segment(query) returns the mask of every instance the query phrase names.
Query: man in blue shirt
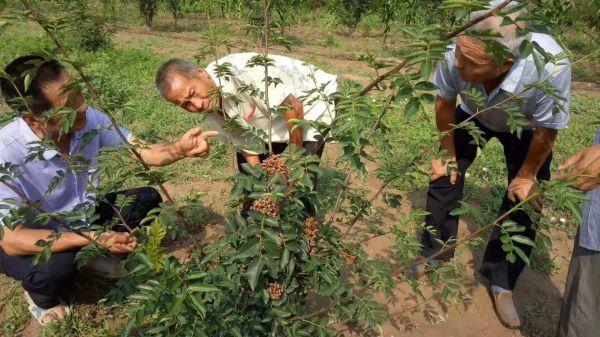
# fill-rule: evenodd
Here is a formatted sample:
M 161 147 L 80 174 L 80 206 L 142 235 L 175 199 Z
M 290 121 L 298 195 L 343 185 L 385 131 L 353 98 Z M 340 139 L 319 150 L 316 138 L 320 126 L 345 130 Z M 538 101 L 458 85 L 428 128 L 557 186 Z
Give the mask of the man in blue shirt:
M 465 173 L 476 157 L 478 149 L 483 147 L 468 130 L 461 128 L 453 130 L 454 125 L 469 120 L 480 130 L 483 140 L 498 139 L 504 148 L 508 177 L 508 189 L 499 212 L 503 214 L 515 206 L 519 201 L 526 200 L 538 211 L 542 209 L 541 196 L 534 197 L 538 189 L 538 179 L 545 180 L 550 178 L 551 151 L 559 129 L 567 127 L 568 119 L 570 87 L 570 72 L 569 61 L 564 57 L 557 63 L 548 62 L 539 70 L 531 55 L 525 59 L 519 56 L 521 43 L 526 39 L 541 46 L 546 52 L 556 56 L 562 55 L 563 50 L 553 38 L 545 34 L 532 34 L 518 36 L 516 24 L 503 25 L 501 16 L 493 16 L 475 25 L 472 30 L 476 32 L 496 31 L 502 36 L 495 39 L 505 48 L 507 53 L 501 63 L 490 53 L 485 43 L 472 35 L 465 34 L 457 37 L 455 46 L 451 46 L 436 71 L 434 81 L 437 88 L 435 107 L 437 128 L 445 134 L 440 138 L 441 148 L 449 158 L 437 158 L 432 161 L 430 182 L 426 208 L 430 214 L 425 218 L 426 224 L 435 231 L 423 231 L 421 256 L 428 258 L 438 253 L 448 241 L 456 240 L 459 217 L 450 213 L 461 206 L 459 202 L 463 195 Z M 497 225 L 493 230 L 487 245 L 480 272 L 491 282 L 496 312 L 504 325 L 517 329 L 521 323 L 512 298 L 512 290 L 525 265 L 524 261 L 518 258 L 514 263 L 507 261 L 507 256 L 502 248 L 501 231 Z M 522 234 L 534 241 L 535 235 L 531 219 L 525 211 L 516 211 L 508 218 L 527 229 Z M 521 135 L 511 132 L 510 125 L 513 111 L 519 111 L 523 117 L 523 131 Z M 545 91 L 529 86 L 541 81 L 547 81 L 565 101 L 556 100 Z M 453 258 L 453 250 L 429 260 L 432 264 Z M 531 251 L 531 246 L 516 244 L 528 256 Z M 494 0 L 488 5 L 491 10 L 504 1 Z M 471 13 L 472 21 L 489 11 Z M 526 11 L 522 10 L 510 15 L 515 19 Z M 519 4 L 510 2 L 507 9 Z M 462 102 L 457 106 L 459 95 Z
M 569 269 L 562 308 L 559 323 L 557 337 L 593 337 L 598 336 L 600 328 L 600 188 L 600 129 L 597 129 L 594 145 L 579 151 L 564 161 L 558 168 L 564 172 L 556 178 L 563 180 L 574 179 L 573 187 L 583 191 L 588 191 L 588 199 L 582 206 L 583 218 L 577 235 Z
M 33 56 L 15 58 L 4 70 L 12 80 L 1 78 L 0 85 L 3 97 L 10 106 L 23 112 L 22 116 L 13 120 L 0 129 L 0 166 L 16 168 L 18 174 L 10 176 L 6 184 L 0 184 L 0 224 L 3 234 L 0 238 L 0 272 L 20 281 L 24 288 L 30 311 L 42 325 L 66 316 L 69 310 L 60 295 L 71 285 L 76 274 L 75 255 L 79 249 L 91 243 L 88 239 L 68 230 L 54 221 L 40 224 L 14 214 L 28 202 L 35 202 L 43 212 L 52 213 L 73 211 L 87 205 L 95 208 L 100 221 L 106 221 L 115 215 L 110 204 L 115 202 L 117 193 L 108 194 L 98 206 L 94 189 L 99 184 L 94 174 L 100 148 L 123 146 L 123 138 L 135 142 L 135 137 L 124 128 L 116 130 L 107 116 L 87 105 L 80 91 L 68 88 L 71 78 L 66 70 L 56 61 Z M 201 132 L 199 128 L 193 128 L 175 141 L 144 146 L 138 153 L 149 166 L 165 166 L 187 157 L 202 157 L 208 155 L 209 149 L 207 138 L 219 134 L 211 131 Z M 150 210 L 159 206 L 161 196 L 152 187 L 117 192 L 134 200 L 120 212 L 129 227 L 137 226 Z M 100 235 L 86 229 L 87 219 L 81 219 L 79 229 L 113 253 L 127 253 L 136 248 L 136 238 L 128 233 L 111 230 Z M 55 231 L 65 232 L 50 246 L 53 253 L 48 262 L 33 266 L 34 254 L 43 250 L 36 242 L 49 240 Z M 67 134 L 61 132 L 65 122 L 65 114 L 47 114 L 66 107 L 77 113 Z M 37 151 L 42 141 L 54 145 L 45 148 L 31 160 L 30 154 Z M 59 175 L 64 177 L 57 181 Z

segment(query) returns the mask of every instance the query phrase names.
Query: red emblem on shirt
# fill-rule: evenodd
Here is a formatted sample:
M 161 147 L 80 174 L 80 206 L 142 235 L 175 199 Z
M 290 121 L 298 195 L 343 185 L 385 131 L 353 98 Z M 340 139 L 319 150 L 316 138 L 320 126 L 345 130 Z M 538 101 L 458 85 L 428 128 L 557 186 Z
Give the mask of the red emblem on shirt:
M 256 106 L 253 106 L 252 110 L 245 116 L 245 120 L 247 121 L 249 121 L 254 117 L 256 110 Z

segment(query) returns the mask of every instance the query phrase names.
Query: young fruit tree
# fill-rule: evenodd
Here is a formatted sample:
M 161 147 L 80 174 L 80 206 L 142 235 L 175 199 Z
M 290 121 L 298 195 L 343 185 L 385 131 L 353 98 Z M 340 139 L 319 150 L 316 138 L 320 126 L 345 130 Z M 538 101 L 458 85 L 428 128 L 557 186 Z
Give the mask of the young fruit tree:
M 390 295 L 400 283 L 408 284 L 415 294 L 424 298 L 420 288 L 426 284 L 437 284 L 442 301 L 448 301 L 462 294 L 456 268 L 426 264 L 432 272 L 429 278 L 417 279 L 413 272 L 428 261 L 417 256 L 421 247 L 415 233 L 427 229 L 423 223 L 424 211 L 415 209 L 405 213 L 390 227 L 368 225 L 375 200 L 381 197 L 388 207 L 398 208 L 403 198 L 391 187 L 406 183 L 416 175 L 422 175 L 421 166 L 432 158 L 447 155 L 438 151 L 439 137 L 459 129 L 466 130 L 482 142 L 472 118 L 487 111 L 480 96 L 481 108 L 469 119 L 457 124 L 449 131 L 432 136 L 417 149 L 409 150 L 403 163 L 387 163 L 384 158 L 396 150 L 387 132 L 387 116 L 401 116 L 409 123 L 433 103 L 435 86 L 431 81 L 434 64 L 441 60 L 453 38 L 461 34 L 478 34 L 494 55 L 501 57 L 507 51 L 493 39 L 495 32 L 475 33 L 468 29 L 486 17 L 456 25 L 447 23 L 425 27 L 405 27 L 409 51 L 401 62 L 381 74 L 377 61 L 372 63 L 378 76 L 365 87 L 350 83 L 342 85 L 335 94 L 329 95 L 317 84 L 301 98 L 306 102 L 317 99 L 336 104 L 332 124 L 299 120 L 292 121 L 295 127 L 316 128 L 325 142 L 337 144 L 341 150 L 338 160 L 344 164 L 332 190 L 323 192 L 315 182 L 327 171 L 318 157 L 305 155 L 304 149 L 292 145 L 282 155 L 273 155 L 272 136 L 252 129 L 242 130 L 260 144 L 267 144 L 269 157 L 260 165 L 243 164 L 244 172 L 231 177 L 232 186 L 225 218 L 226 234 L 209 243 L 198 244 L 188 260 L 181 261 L 168 254 L 162 244 L 173 225 L 184 217 L 183 206 L 175 205 L 162 185 L 168 177 L 162 171 L 150 170 L 138 154 L 143 144 L 125 142 L 127 147 L 107 151 L 94 169 L 95 177 L 114 174 L 115 166 L 124 173 L 159 187 L 169 202 L 162 208 L 151 212 L 144 222 L 147 226 L 131 230 L 141 244 L 123 263 L 128 272 L 109 293 L 104 303 L 122 305 L 126 314 L 121 336 L 335 336 L 338 324 L 351 324 L 365 334 L 379 330 L 389 315 L 384 305 L 374 297 L 378 293 Z M 582 196 L 567 188 L 568 183 L 549 182 L 542 185 L 542 191 L 522 200 L 504 214 L 484 221 L 480 207 L 464 203 L 452 212 L 481 219 L 482 226 L 463 239 L 449 242 L 435 257 L 477 239 L 492 228 L 502 228 L 503 248 L 509 261 L 529 260 L 518 244 L 536 245 L 521 234 L 523 226 L 505 219 L 512 213 L 522 210 L 534 214 L 528 202 L 542 193 L 549 198 L 560 193 L 564 206 L 574 209 Z M 41 223 L 57 221 L 61 226 L 48 241 L 37 242 L 45 248 L 39 255 L 38 262 L 48 260 L 52 243 L 66 231 L 81 233 L 82 220 L 90 215 L 97 201 L 86 202 L 72 212 L 45 212 L 36 202 L 22 195 L 23 203 L 12 202 L 10 216 L 3 219 L 9 228 L 25 218 Z M 278 28 L 270 23 L 273 8 L 280 3 L 275 0 L 261 0 L 261 52 L 251 59 L 246 67 L 264 70 L 264 87 L 243 88 L 256 100 L 264 101 L 271 120 L 285 111 L 286 106 L 269 106 L 269 90 L 281 83 L 281 79 L 270 76 L 273 65 L 269 50 L 273 42 L 282 42 Z M 46 55 L 71 65 L 78 75 L 70 85 L 80 87 L 95 105 L 110 113 L 113 107 L 102 102 L 91 77 L 84 73 L 82 61 L 65 49 L 60 40 L 59 18 L 47 17 L 28 1 L 22 0 L 23 7 L 19 17 L 39 23 L 57 49 Z M 515 107 L 525 91 L 543 89 L 558 101 L 562 99 L 547 82 L 547 77 L 500 103 L 510 115 L 508 119 L 512 132 L 521 133 L 524 117 Z M 445 0 L 442 9 L 456 14 L 489 8 L 488 16 L 502 16 L 509 20 L 515 9 L 507 9 L 508 0 L 490 9 L 485 1 Z M 354 31 L 372 1 L 336 1 L 331 2 L 339 18 Z M 391 260 L 383 260 L 370 256 L 365 249 L 368 242 L 382 236 L 392 236 Z M 525 39 L 521 47 L 524 57 L 531 55 L 541 65 L 559 60 Z M 382 182 L 367 195 L 355 187 L 354 179 L 372 175 Z M 211 44 L 206 55 L 216 60 L 220 44 L 228 45 L 215 33 L 208 15 Z M 158 1 L 138 1 L 149 29 L 158 6 Z M 81 265 L 105 251 L 95 243 L 81 250 L 77 257 Z M 0 183 L 9 186 L 19 173 L 19 166 L 0 167 Z M 223 80 L 232 74 L 229 64 L 217 64 L 218 81 L 215 95 L 221 94 Z M 54 145 L 43 141 L 27 159 L 40 161 L 40 153 Z M 15 117 L 27 110 L 28 97 L 22 97 L 14 107 Z M 91 227 L 98 233 L 106 231 L 113 223 Z M 48 111 L 48 116 L 74 113 L 68 110 Z M 377 169 L 367 169 L 367 161 L 379 160 Z M 62 132 L 68 132 L 73 118 L 66 118 Z M 71 170 L 78 171 L 78 158 L 71 158 Z M 227 120 L 227 128 L 241 128 L 234 120 Z M 117 210 L 125 206 L 128 200 L 122 199 L 115 205 Z M 522 30 L 524 34 L 540 26 L 532 25 Z M 396 16 L 386 12 L 388 25 Z M 382 95 L 372 94 L 373 89 L 382 89 Z M 395 1 L 385 1 L 389 11 Z M 65 175 L 57 172 L 56 183 Z

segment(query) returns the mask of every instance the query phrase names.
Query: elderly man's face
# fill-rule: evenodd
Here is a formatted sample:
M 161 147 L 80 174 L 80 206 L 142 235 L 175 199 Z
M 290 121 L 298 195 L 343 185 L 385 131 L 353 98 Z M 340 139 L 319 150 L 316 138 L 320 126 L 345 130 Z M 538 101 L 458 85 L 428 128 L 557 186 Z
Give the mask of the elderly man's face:
M 165 92 L 165 98 L 169 101 L 186 110 L 193 113 L 204 112 L 210 109 L 218 107 L 218 100 L 215 94 L 216 85 L 208 73 L 202 69 L 198 68 L 197 71 L 198 77 L 190 77 L 183 74 L 175 74 L 171 75 L 167 92 Z
M 507 59 L 501 68 L 492 57 L 487 54 L 485 44 L 477 39 L 467 36 L 462 35 L 457 38 L 455 57 L 455 64 L 460 76 L 464 81 L 472 83 L 482 83 L 497 78 L 511 68 L 514 63 L 512 59 Z

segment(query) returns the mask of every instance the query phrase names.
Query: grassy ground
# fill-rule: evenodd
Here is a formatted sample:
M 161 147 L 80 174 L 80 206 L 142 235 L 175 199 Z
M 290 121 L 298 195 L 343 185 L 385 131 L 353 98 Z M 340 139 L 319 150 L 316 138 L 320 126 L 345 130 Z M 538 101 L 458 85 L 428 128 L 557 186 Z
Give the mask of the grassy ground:
M 201 123 L 200 116 L 185 113 L 161 100 L 154 87 L 154 72 L 162 62 L 174 56 L 192 59 L 206 44 L 207 25 L 202 17 L 189 16 L 179 21 L 179 29 L 174 31 L 167 15 L 161 14 L 156 22 L 156 29 L 149 33 L 139 26 L 139 20 L 133 15 L 121 18 L 117 28 L 113 47 L 94 52 L 81 52 L 81 57 L 105 99 L 132 107 L 119 116 L 121 123 L 141 137 L 149 140 L 172 139 L 189 129 Z M 341 34 L 326 14 L 320 13 L 290 29 L 289 33 L 294 44 L 290 53 L 281 47 L 274 47 L 274 52 L 300 58 L 319 66 L 328 72 L 340 74 L 342 79 L 366 83 L 373 75 L 373 71 L 363 63 L 355 60 L 358 54 L 379 53 L 381 46 L 377 26 L 368 19 L 366 29 L 360 30 L 352 37 Z M 220 194 L 204 196 L 217 204 L 216 211 L 221 210 L 227 185 L 224 181 L 231 171 L 230 151 L 225 145 L 216 143 L 208 160 L 183 161 L 170 167 L 170 190 L 181 200 L 191 193 L 199 191 L 213 192 L 217 186 L 221 189 Z M 41 332 L 44 336 L 103 336 L 115 332 L 120 320 L 121 309 L 99 307 L 95 304 L 109 284 L 98 284 L 88 279 L 79 283 L 78 295 L 82 300 L 73 318 Z M 500 202 L 506 183 L 503 155 L 499 142 L 491 141 L 470 170 L 470 178 L 467 183 L 465 200 L 480 205 L 489 219 L 493 216 Z M 377 159 L 387 165 L 406 162 L 421 148 L 435 140 L 435 135 L 431 110 L 410 119 L 404 118 L 401 113 L 403 102 L 398 102 L 386 121 L 393 150 L 392 156 Z M 598 84 L 591 83 L 588 89 L 574 91 L 571 106 L 572 117 L 570 127 L 560 133 L 555 152 L 555 165 L 575 150 L 590 143 L 600 109 Z M 0 334 L 4 336 L 36 336 L 39 331 L 27 325 L 30 321 L 17 283 L 0 276 Z M 20 22 L 13 25 L 0 35 L 0 66 L 18 56 L 52 48 L 42 31 L 33 24 Z M 256 41 L 244 35 L 242 22 L 230 19 L 215 21 L 215 29 L 219 37 L 231 41 L 232 51 L 255 50 Z M 597 82 L 600 77 L 597 55 L 574 67 L 575 79 L 586 82 Z M 594 50 L 583 33 L 574 30 L 564 37 L 565 42 L 578 58 Z M 569 215 L 551 208 L 546 213 L 544 221 L 572 236 L 575 226 Z M 423 174 L 411 173 L 411 178 L 398 185 L 399 190 L 422 195 L 428 180 Z M 335 146 L 328 150 L 326 165 L 332 168 L 321 183 L 326 187 L 338 173 L 334 168 L 345 164 L 335 162 L 336 152 Z M 543 273 L 552 273 L 557 267 L 550 256 L 542 256 L 534 260 L 534 268 Z M 392 37 L 390 47 L 383 55 L 390 57 L 401 54 L 401 43 Z M 567 218 L 567 226 L 553 219 Z M 367 191 L 374 187 L 367 181 L 363 185 Z M 224 46 L 218 51 L 223 56 L 227 52 Z M 427 170 L 424 160 L 421 170 Z

